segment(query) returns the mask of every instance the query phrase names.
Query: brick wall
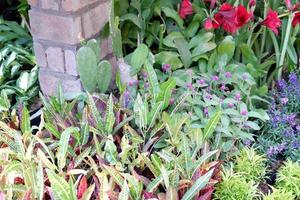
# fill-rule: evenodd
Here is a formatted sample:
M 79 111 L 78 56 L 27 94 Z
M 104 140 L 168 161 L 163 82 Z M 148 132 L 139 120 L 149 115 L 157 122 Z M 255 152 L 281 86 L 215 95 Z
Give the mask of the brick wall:
M 29 14 L 30 18 L 31 31 L 33 36 L 34 44 L 34 50 L 37 62 L 40 68 L 39 79 L 42 92 L 47 95 L 54 95 L 56 92 L 58 83 L 61 82 L 65 92 L 78 92 L 83 90 L 77 73 L 75 55 L 82 39 L 88 39 L 97 37 L 105 24 L 108 20 L 110 9 L 110 0 L 28 0 L 31 7 Z M 102 45 L 102 57 L 110 57 L 110 48 L 109 41 L 104 41 Z

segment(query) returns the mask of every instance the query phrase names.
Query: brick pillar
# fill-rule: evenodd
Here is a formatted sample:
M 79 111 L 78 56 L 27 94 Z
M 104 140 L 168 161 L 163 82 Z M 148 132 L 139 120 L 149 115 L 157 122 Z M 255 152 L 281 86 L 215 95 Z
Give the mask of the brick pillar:
M 108 20 L 110 9 L 110 0 L 28 0 L 31 7 L 29 14 L 30 18 L 31 31 L 33 36 L 35 53 L 37 62 L 40 68 L 39 78 L 41 89 L 45 95 L 52 95 L 56 94 L 57 86 L 60 81 L 65 92 L 77 92 L 82 91 L 82 87 L 80 81 L 76 68 L 76 62 L 75 55 L 82 39 L 89 39 L 97 37 L 105 24 Z M 106 41 L 101 45 L 107 49 L 102 49 L 102 54 L 108 54 L 109 48 L 108 42 Z

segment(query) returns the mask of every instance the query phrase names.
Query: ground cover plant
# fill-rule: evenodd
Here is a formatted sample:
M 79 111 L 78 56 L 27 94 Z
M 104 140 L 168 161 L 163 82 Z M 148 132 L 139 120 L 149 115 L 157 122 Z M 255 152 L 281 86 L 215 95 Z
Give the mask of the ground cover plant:
M 299 37 L 300 3 L 292 0 L 239 1 L 197 0 L 112 0 L 109 22 L 104 28 L 99 38 L 83 42 L 76 55 L 77 67 L 84 92 L 73 94 L 65 94 L 62 87 L 58 87 L 56 96 L 45 96 L 40 92 L 37 99 L 42 106 L 39 117 L 31 115 L 32 99 L 38 95 L 37 70 L 32 52 L 31 36 L 22 23 L 0 20 L 0 68 L 2 72 L 0 88 L 0 199 L 80 199 L 127 200 L 156 199 L 160 200 L 261 199 L 300 199 L 299 135 L 300 85 L 298 70 L 300 43 Z M 99 59 L 100 43 L 105 37 L 111 37 L 113 51 L 116 58 L 118 70 L 113 78 L 112 62 Z M 28 6 L 23 0 L 18 8 L 25 20 Z

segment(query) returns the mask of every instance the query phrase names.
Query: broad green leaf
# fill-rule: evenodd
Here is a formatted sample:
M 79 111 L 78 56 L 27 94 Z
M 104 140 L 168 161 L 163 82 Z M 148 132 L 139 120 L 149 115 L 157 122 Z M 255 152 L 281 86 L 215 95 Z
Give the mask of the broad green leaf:
M 234 54 L 235 50 L 235 43 L 232 36 L 226 36 L 225 38 L 220 44 L 217 49 L 218 56 L 218 60 L 217 64 L 218 64 L 222 63 L 223 67 L 231 60 Z
M 162 10 L 165 14 L 168 17 L 173 19 L 182 30 L 184 29 L 184 25 L 183 27 L 184 22 L 180 17 L 178 13 L 178 12 L 175 11 L 175 10 L 168 7 L 163 7 Z
M 157 98 L 157 101 L 162 101 L 163 103 L 163 109 L 166 109 L 169 105 L 170 100 L 172 95 L 172 91 L 176 86 L 176 81 L 175 79 L 171 77 L 169 80 L 161 84 L 160 89 L 160 91 Z
M 137 74 L 141 69 L 143 65 L 147 59 L 149 52 L 149 50 L 147 46 L 143 44 L 141 44 L 133 53 L 131 57 L 131 66 L 132 66 L 130 74 L 132 75 L 132 76 Z
M 192 186 L 184 195 L 182 198 L 182 200 L 189 200 L 193 199 L 193 198 L 200 190 L 206 186 L 210 179 L 213 173 L 214 169 L 212 169 L 203 176 L 196 180 L 196 181 Z
M 136 15 L 132 13 L 128 13 L 126 14 L 121 16 L 120 21 L 130 21 L 134 24 L 139 28 L 141 29 L 142 28 L 139 20 L 137 15 Z
M 196 36 L 191 39 L 188 45 L 189 48 L 191 49 L 196 47 L 200 44 L 209 42 L 213 37 L 215 35 L 211 32 L 204 32 L 206 33 L 202 33 Z
M 198 46 L 192 51 L 192 55 L 193 59 L 197 58 L 199 56 L 216 48 L 218 46 L 213 42 L 209 42 L 205 43 L 202 43 L 198 44 Z
M 174 70 L 175 70 L 182 67 L 183 65 L 180 59 L 179 58 L 179 54 L 175 52 L 167 51 L 163 51 L 155 55 L 155 60 L 157 64 L 162 64 L 160 65 L 166 64 L 170 64 L 173 71 Z
M 244 44 L 240 44 L 239 46 L 242 53 L 243 59 L 243 63 L 247 64 L 250 63 L 254 65 L 256 65 L 258 61 L 257 57 L 256 57 L 254 52 L 253 51 L 248 45 L 243 43 Z
M 192 55 L 188 47 L 188 42 L 183 38 L 177 38 L 179 39 L 175 39 L 175 44 L 178 51 L 180 55 L 182 61 L 185 67 L 186 68 L 190 67 L 190 66 L 192 62 Z

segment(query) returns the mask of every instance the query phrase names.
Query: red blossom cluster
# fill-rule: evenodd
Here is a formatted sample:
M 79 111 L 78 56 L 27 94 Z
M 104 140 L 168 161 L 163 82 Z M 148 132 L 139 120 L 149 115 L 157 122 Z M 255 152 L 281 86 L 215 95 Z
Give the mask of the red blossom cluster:
M 213 17 L 214 18 L 209 17 L 205 20 L 204 25 L 204 29 L 209 30 L 219 28 L 221 28 L 227 32 L 234 34 L 241 28 L 247 24 L 253 17 L 253 12 L 252 8 L 254 8 L 256 4 L 256 0 L 249 0 L 249 6 L 250 12 L 242 5 L 235 7 L 228 3 L 223 3 L 220 7 L 218 11 Z M 266 18 L 260 23 L 265 26 L 271 30 L 277 35 L 279 33 L 278 29 L 281 25 L 281 21 L 278 16 L 277 12 L 270 9 L 267 14 Z M 182 0 L 179 12 L 180 17 L 185 20 L 185 17 L 194 13 L 192 4 L 190 0 Z M 300 7 L 300 3 L 292 5 L 290 0 L 285 0 L 286 5 L 289 11 L 295 11 Z M 292 23 L 293 27 L 300 23 L 300 12 L 296 12 Z M 210 3 L 210 8 L 213 9 L 216 3 L 216 0 L 204 0 L 205 3 Z

